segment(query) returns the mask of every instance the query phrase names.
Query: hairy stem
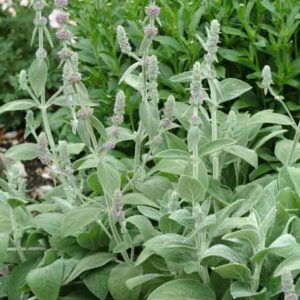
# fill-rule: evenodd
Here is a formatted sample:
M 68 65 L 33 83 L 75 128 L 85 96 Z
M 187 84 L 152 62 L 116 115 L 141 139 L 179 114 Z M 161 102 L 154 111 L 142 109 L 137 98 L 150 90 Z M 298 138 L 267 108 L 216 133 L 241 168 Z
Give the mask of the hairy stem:
M 114 221 L 112 217 L 111 210 L 111 206 L 109 202 L 109 200 L 107 196 L 105 196 L 106 205 L 108 210 L 108 216 L 109 224 L 111 229 L 112 235 L 116 244 L 122 243 L 121 242 L 122 240 L 115 225 Z M 130 259 L 126 251 L 122 251 L 121 254 L 124 260 L 127 264 L 130 264 Z
M 218 139 L 218 133 L 217 114 L 217 107 L 214 105 L 212 105 L 211 108 L 211 112 L 212 130 L 212 141 L 214 141 Z M 217 152 L 215 155 L 214 153 L 212 157 L 213 161 L 213 178 L 218 180 L 219 178 L 219 167 L 220 169 L 219 162 L 219 158 Z
M 251 290 L 255 292 L 256 292 L 259 287 L 260 277 L 262 267 L 262 263 L 257 263 L 254 268 L 254 272 L 251 283 Z
M 290 152 L 288 157 L 287 166 L 290 166 L 292 162 L 293 156 L 296 148 L 299 141 L 300 135 L 300 121 L 298 125 L 299 126 L 297 126 L 294 138 L 293 144 Z
M 13 240 L 19 257 L 21 261 L 21 262 L 25 262 L 26 260 L 23 250 L 21 246 L 21 241 L 17 226 L 17 224 L 15 216 L 15 212 L 11 207 L 10 210 L 10 218 L 13 234 Z

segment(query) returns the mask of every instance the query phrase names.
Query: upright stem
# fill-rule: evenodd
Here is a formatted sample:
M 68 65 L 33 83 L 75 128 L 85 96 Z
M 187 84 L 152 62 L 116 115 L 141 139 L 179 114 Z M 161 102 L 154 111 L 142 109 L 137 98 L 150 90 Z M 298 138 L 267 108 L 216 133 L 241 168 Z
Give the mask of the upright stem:
M 298 126 L 297 126 L 294 138 L 293 144 L 290 152 L 289 155 L 287 163 L 287 166 L 290 166 L 292 162 L 294 152 L 299 141 L 300 135 L 300 122 L 299 122 Z
M 142 143 L 144 132 L 143 126 L 140 120 L 135 142 L 135 146 L 134 165 L 134 173 L 136 173 L 139 167 L 140 159 L 141 155 L 141 151 Z M 146 88 L 147 82 L 147 75 L 145 65 L 145 61 L 147 56 L 147 52 L 143 54 L 142 72 L 143 84 L 141 93 L 142 95 L 142 102 L 147 101 L 147 86 Z
M 256 292 L 259 287 L 260 277 L 262 267 L 262 263 L 261 262 L 256 264 L 255 265 L 254 273 L 253 275 L 251 283 L 251 290 Z
M 142 125 L 140 121 L 139 125 L 135 142 L 135 146 L 134 163 L 134 173 L 136 173 L 138 171 L 140 162 L 141 152 L 142 143 L 144 130 Z
M 43 103 L 42 106 L 41 110 L 42 114 L 42 118 L 45 131 L 48 140 L 51 148 L 52 154 L 55 155 L 55 144 L 53 136 L 51 130 L 48 118 L 47 111 L 47 110 Z M 44 98 L 43 96 L 42 98 Z
M 211 112 L 212 130 L 212 141 L 214 141 L 218 139 L 218 133 L 217 114 L 217 107 L 214 105 L 212 105 L 211 108 Z M 219 158 L 217 153 L 216 153 L 212 155 L 213 161 L 213 178 L 215 179 L 219 179 Z
M 193 177 L 196 179 L 198 179 L 199 172 L 198 167 L 198 163 L 199 159 L 198 154 L 198 145 L 194 145 L 196 146 L 193 149 Z M 193 109 L 193 116 L 198 117 L 198 108 L 196 105 Z
M 197 260 L 199 268 L 199 269 L 198 273 L 202 280 L 203 284 L 209 286 L 210 282 L 210 280 L 208 270 L 206 266 L 201 265 L 201 260 L 203 252 L 207 249 L 207 242 L 206 233 L 205 229 L 202 229 L 196 233 L 195 238 L 195 242 L 198 253 L 198 257 Z M 199 174 L 199 166 L 198 145 L 197 145 L 192 149 L 193 155 L 193 178 L 198 180 Z M 194 107 L 193 115 L 198 117 L 198 108 Z M 192 203 L 193 209 L 195 209 L 196 205 L 195 201 Z
M 21 246 L 21 242 L 18 230 L 15 216 L 15 212 L 13 208 L 10 208 L 10 217 L 13 234 L 13 238 L 17 252 L 22 263 L 26 261 L 26 259 Z
M 111 214 L 111 206 L 109 202 L 109 200 L 107 196 L 105 196 L 106 204 L 108 211 L 108 218 L 110 226 L 112 233 L 114 239 L 117 244 L 121 243 L 122 240 L 115 225 L 114 221 Z M 130 264 L 130 259 L 126 251 L 122 251 L 121 254 L 124 260 L 127 264 Z

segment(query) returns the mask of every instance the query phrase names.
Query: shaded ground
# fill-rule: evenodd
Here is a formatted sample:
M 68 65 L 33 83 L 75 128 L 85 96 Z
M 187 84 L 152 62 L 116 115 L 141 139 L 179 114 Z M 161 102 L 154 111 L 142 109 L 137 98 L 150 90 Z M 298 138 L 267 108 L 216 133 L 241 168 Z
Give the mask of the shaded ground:
M 37 159 L 30 161 L 26 161 L 22 163 L 24 167 L 24 174 L 26 179 L 28 192 L 33 199 L 39 198 L 40 192 L 43 187 L 48 186 L 53 184 L 51 179 L 49 177 L 48 173 L 48 169 L 40 163 L 42 162 Z M 4 125 L 0 123 L 0 154 L 2 158 L 4 154 L 11 146 L 24 142 L 23 136 L 24 134 L 23 130 L 14 131 L 10 131 L 6 132 Z M 5 167 L 1 162 L 0 171 L 0 177 L 5 179 L 5 173 L 4 175 Z

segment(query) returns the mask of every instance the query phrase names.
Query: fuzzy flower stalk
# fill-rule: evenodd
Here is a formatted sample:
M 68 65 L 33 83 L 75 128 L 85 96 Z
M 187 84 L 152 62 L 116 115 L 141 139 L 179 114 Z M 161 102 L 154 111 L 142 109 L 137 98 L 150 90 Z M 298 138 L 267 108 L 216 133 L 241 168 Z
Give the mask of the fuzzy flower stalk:
M 112 126 L 109 131 L 108 137 L 108 141 L 101 147 L 106 151 L 114 149 L 116 144 L 117 143 L 120 136 L 121 130 L 120 126 L 122 125 L 124 121 L 125 107 L 125 102 L 126 96 L 125 98 L 125 94 L 122 90 L 117 93 L 114 106 L 113 115 L 111 118 Z
M 287 162 L 287 165 L 291 165 L 293 161 L 293 158 L 296 147 L 300 138 L 300 122 L 297 124 L 296 120 L 294 118 L 288 108 L 284 102 L 284 97 L 283 97 L 279 95 L 273 90 L 272 86 L 274 83 L 272 79 L 272 75 L 270 66 L 266 65 L 263 69 L 261 74 L 262 80 L 261 85 L 264 91 L 264 94 L 270 93 L 270 94 L 275 100 L 279 102 L 284 109 L 293 124 L 293 128 L 295 129 L 295 134 L 293 144 L 290 151 Z
M 197 36 L 203 48 L 205 49 L 206 53 L 204 56 L 203 69 L 206 78 L 212 78 L 216 77 L 216 73 L 214 68 L 213 63 L 218 61 L 217 58 L 218 47 L 219 41 L 219 36 L 221 31 L 219 22 L 217 20 L 213 20 L 210 24 L 209 28 L 206 28 L 207 34 L 207 38 L 206 43 L 198 34 Z
M 163 111 L 163 116 L 160 122 L 157 134 L 154 138 L 152 143 L 149 144 L 152 145 L 152 146 L 149 151 L 149 155 L 152 154 L 153 148 L 153 145 L 160 144 L 162 143 L 163 139 L 163 134 L 167 131 L 173 128 L 174 124 L 173 122 L 175 110 L 175 99 L 173 95 L 170 95 L 165 103 Z
M 141 66 L 141 71 L 138 77 L 138 89 L 141 95 L 141 105 L 149 101 L 149 99 L 157 111 L 157 105 L 159 101 L 159 96 L 157 88 L 158 66 L 158 62 L 156 56 L 148 56 L 148 52 L 152 44 L 153 38 L 158 35 L 158 30 L 156 26 L 156 22 L 160 23 L 159 19 L 160 9 L 155 3 L 155 1 L 150 1 L 149 5 L 145 9 L 146 17 L 144 21 L 144 38 L 140 46 L 138 53 L 138 55 L 134 54 L 125 30 L 122 26 L 118 26 L 117 31 L 117 40 L 122 53 L 134 58 L 137 62 L 130 67 L 134 70 Z M 135 135 L 134 173 L 136 173 L 139 168 L 141 160 L 141 150 L 143 141 L 146 136 L 144 131 L 146 131 L 141 121 Z M 153 140 L 154 135 L 150 136 Z
M 279 95 L 273 90 L 272 86 L 274 83 L 272 79 L 272 75 L 270 66 L 266 65 L 265 65 L 263 69 L 261 74 L 262 80 L 261 84 L 263 88 L 265 96 L 269 92 L 272 97 L 274 97 L 274 99 L 280 102 L 285 98 Z
M 281 277 L 281 283 L 282 289 L 284 296 L 284 300 L 297 300 L 298 298 L 298 296 L 295 291 L 295 287 L 293 281 L 292 272 L 287 269 L 285 269 L 282 274 Z
M 68 4 L 68 0 L 55 0 L 54 3 L 56 11 L 55 16 L 55 20 L 58 25 L 56 36 L 60 42 L 62 47 L 58 54 L 60 61 L 60 66 L 63 66 L 63 85 L 62 90 L 66 99 L 66 105 L 70 110 L 72 118 L 71 122 L 72 132 L 76 133 L 80 122 L 90 118 L 93 114 L 92 108 L 88 107 L 84 104 L 84 100 L 87 100 L 89 97 L 88 93 L 82 81 L 82 76 L 78 69 L 78 55 L 71 50 L 70 46 L 73 38 L 73 34 L 69 30 L 67 26 L 69 15 L 67 11 Z M 80 106 L 80 111 L 76 110 L 78 105 Z

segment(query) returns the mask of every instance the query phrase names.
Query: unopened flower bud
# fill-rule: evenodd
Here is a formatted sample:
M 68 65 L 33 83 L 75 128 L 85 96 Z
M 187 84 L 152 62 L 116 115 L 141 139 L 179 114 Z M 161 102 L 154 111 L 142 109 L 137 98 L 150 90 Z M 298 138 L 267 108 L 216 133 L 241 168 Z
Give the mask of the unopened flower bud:
M 58 55 L 61 60 L 65 60 L 71 58 L 73 55 L 74 54 L 73 51 L 68 48 L 63 48 L 58 54 Z
M 26 115 L 25 119 L 26 121 L 26 125 L 30 128 L 34 126 L 35 124 L 34 116 L 32 111 L 30 110 L 29 110 Z
M 132 50 L 131 46 L 130 45 L 129 40 L 128 40 L 126 32 L 123 26 L 118 26 L 117 29 L 117 37 L 118 43 L 120 47 L 122 53 L 126 54 L 130 54 Z
M 124 119 L 125 105 L 125 95 L 123 91 L 119 91 L 116 96 L 116 98 L 114 108 L 114 114 L 112 118 L 112 122 L 114 126 L 118 127 L 119 126 L 123 123 Z
M 167 118 L 171 120 L 173 117 L 175 106 L 175 100 L 174 96 L 170 95 L 167 100 L 165 104 L 164 111 L 163 109 L 164 114 Z
M 70 39 L 72 35 L 71 36 L 71 32 L 64 28 L 63 28 L 58 31 L 56 33 L 57 38 L 62 41 L 65 41 Z
M 55 19 L 57 23 L 61 25 L 62 24 L 66 23 L 67 22 L 69 17 L 68 18 L 68 14 L 62 11 L 60 13 L 55 16 Z
M 160 123 L 162 127 L 167 128 L 172 124 L 171 120 L 167 119 L 168 118 L 163 118 Z
M 153 81 L 157 79 L 158 73 L 158 64 L 157 57 L 154 55 L 152 55 L 148 60 L 148 76 L 150 81 Z
M 192 115 L 192 117 L 190 119 L 190 125 L 193 126 L 199 126 L 200 124 L 200 117 L 196 115 Z
M 292 276 L 291 271 L 288 270 L 288 269 L 284 269 L 281 276 L 281 283 L 282 289 L 284 293 L 289 293 L 294 291 L 293 277 Z
M 190 103 L 192 106 L 197 106 L 201 105 L 206 94 L 202 86 L 202 77 L 201 66 L 199 62 L 196 62 L 194 65 L 193 69 L 191 85 L 190 86 L 190 90 L 191 94 Z
M 144 28 L 144 32 L 145 36 L 149 38 L 153 38 L 153 37 L 157 36 L 158 32 L 157 26 L 156 28 L 154 25 L 149 25 Z
M 38 141 L 37 148 L 38 146 L 39 155 L 38 156 L 43 165 L 49 165 L 52 161 L 52 157 L 50 151 L 49 153 L 48 145 L 48 141 L 46 136 L 44 132 L 42 132 L 38 137 Z
M 46 151 L 44 150 L 48 149 L 48 141 L 46 136 L 44 132 L 42 132 L 38 137 L 38 149 L 41 151 Z
M 113 115 L 111 121 L 112 119 L 112 123 L 116 126 L 120 126 L 124 121 L 124 116 L 122 115 Z
M 71 94 L 67 95 L 66 100 L 66 104 L 68 107 L 72 107 L 73 103 L 74 103 L 73 96 L 74 95 Z
M 116 146 L 115 143 L 110 142 L 106 142 L 108 143 L 103 144 L 102 148 L 105 150 L 113 150 L 115 147 Z
M 54 3 L 54 4 L 56 8 L 63 8 L 67 6 L 68 4 L 68 0 L 55 0 Z
M 71 121 L 71 126 L 73 135 L 74 134 L 76 134 L 78 128 L 78 124 L 79 124 L 78 120 L 75 116 Z
M 152 4 L 152 5 L 147 6 L 145 9 L 146 14 L 150 17 L 158 17 L 160 13 L 160 8 L 157 6 Z
M 44 2 L 41 0 L 34 0 L 33 4 L 33 8 L 35 11 L 39 11 L 43 10 L 43 9 L 45 6 Z
M 205 55 L 204 59 L 208 64 L 212 64 L 213 62 L 217 60 L 216 53 L 217 55 L 219 39 L 220 29 L 220 25 L 218 21 L 216 20 L 212 20 L 214 21 L 211 21 L 209 30 L 208 31 L 208 35 L 207 39 L 206 46 L 207 55 Z
M 36 52 L 36 57 L 40 59 L 45 59 L 47 56 L 47 51 L 43 48 L 39 48 Z
M 24 70 L 22 70 L 19 75 L 19 81 L 20 87 L 22 90 L 26 90 L 28 86 L 27 85 L 27 72 Z
M 44 27 L 42 26 L 46 26 L 48 21 L 47 22 L 47 18 L 43 17 L 38 18 L 40 19 L 34 19 L 34 25 Z
M 113 126 L 115 127 L 112 127 L 110 132 L 112 137 L 116 139 L 119 137 L 121 131 L 119 127 Z
M 262 75 L 261 73 L 262 79 L 262 86 L 264 90 L 265 95 L 267 94 L 268 90 L 271 86 L 273 83 L 272 77 L 271 70 L 270 66 L 266 65 L 265 65 L 262 71 Z
M 159 134 L 154 137 L 153 142 L 157 144 L 161 144 L 163 141 L 162 136 Z
M 65 141 L 61 141 L 60 143 L 59 141 L 59 152 L 60 158 L 63 163 L 65 163 L 69 162 L 70 158 L 68 147 L 67 143 Z
M 81 109 L 78 113 L 78 117 L 83 120 L 84 119 L 90 118 L 93 114 L 93 109 L 89 107 L 85 107 Z
M 122 193 L 118 190 L 114 192 L 112 204 L 113 202 L 112 209 L 112 215 L 114 220 L 116 221 L 120 221 L 120 222 L 124 221 L 125 217 L 125 214 L 123 210 L 123 197 Z
M 74 83 L 76 82 L 80 82 L 82 77 L 80 73 L 79 72 L 75 72 L 73 73 L 70 75 L 69 75 L 67 79 L 72 82 Z

